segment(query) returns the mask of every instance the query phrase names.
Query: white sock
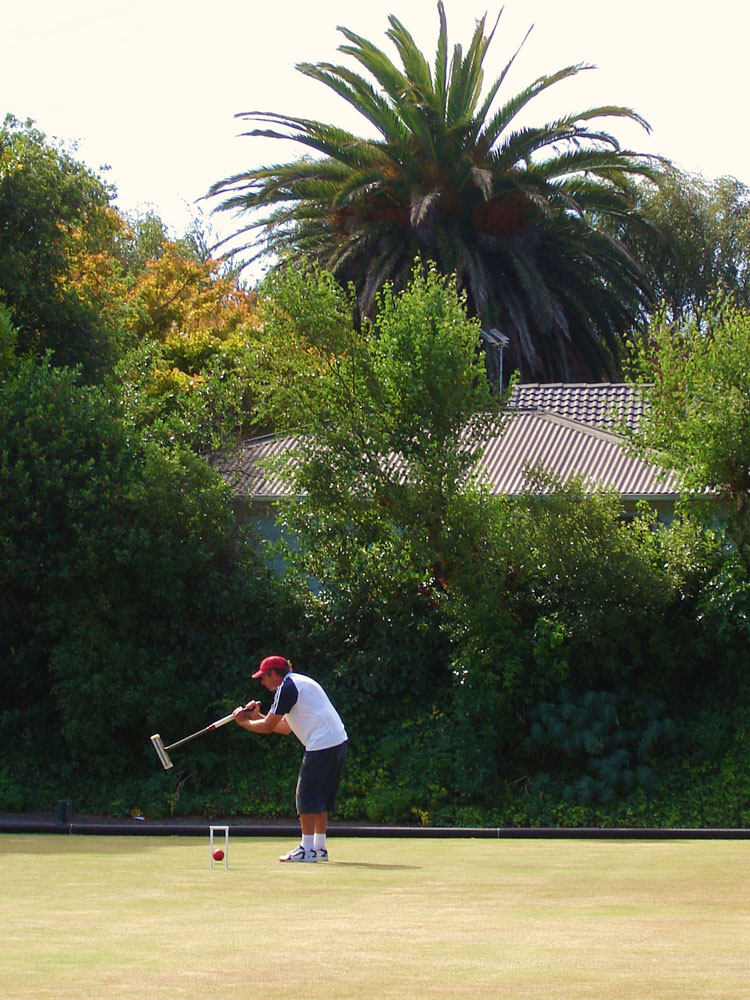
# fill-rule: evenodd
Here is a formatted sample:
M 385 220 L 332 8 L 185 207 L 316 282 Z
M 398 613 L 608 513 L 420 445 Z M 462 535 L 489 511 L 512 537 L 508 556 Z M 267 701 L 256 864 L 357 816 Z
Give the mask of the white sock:
M 314 839 L 314 835 L 302 835 L 301 841 L 303 848 L 307 851 L 313 850 Z
M 314 833 L 314 848 L 316 851 L 326 849 L 326 833 Z

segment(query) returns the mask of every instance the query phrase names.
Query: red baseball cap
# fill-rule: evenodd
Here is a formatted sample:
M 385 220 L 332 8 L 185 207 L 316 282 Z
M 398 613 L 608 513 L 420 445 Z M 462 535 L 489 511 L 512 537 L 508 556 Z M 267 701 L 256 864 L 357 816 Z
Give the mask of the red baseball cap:
M 273 655 L 267 657 L 262 660 L 257 671 L 251 676 L 256 680 L 264 674 L 274 670 L 289 670 L 291 665 L 284 657 L 277 655 Z

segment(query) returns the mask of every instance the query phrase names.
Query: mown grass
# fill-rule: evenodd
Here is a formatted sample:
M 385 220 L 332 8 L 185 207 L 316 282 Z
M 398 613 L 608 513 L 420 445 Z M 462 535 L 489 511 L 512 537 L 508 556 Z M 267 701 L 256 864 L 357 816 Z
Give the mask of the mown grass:
M 267 998 L 278 1000 L 385 1000 L 398 997 L 575 1000 L 746 1000 L 750 993 L 750 841 L 654 841 L 331 839 L 329 865 L 280 865 L 276 858 L 293 843 L 269 838 L 231 838 L 228 867 L 209 868 L 208 838 L 10 835 L 0 835 L 0 995 L 6 1000 L 99 1000 Z

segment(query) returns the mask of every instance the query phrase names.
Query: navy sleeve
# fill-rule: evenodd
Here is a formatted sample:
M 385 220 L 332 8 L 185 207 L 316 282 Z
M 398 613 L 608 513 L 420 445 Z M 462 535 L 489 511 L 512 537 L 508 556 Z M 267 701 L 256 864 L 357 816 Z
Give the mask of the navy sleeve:
M 290 675 L 286 675 L 282 684 L 275 692 L 275 696 L 269 711 L 272 714 L 285 715 L 292 709 L 296 702 L 298 697 L 298 690 Z

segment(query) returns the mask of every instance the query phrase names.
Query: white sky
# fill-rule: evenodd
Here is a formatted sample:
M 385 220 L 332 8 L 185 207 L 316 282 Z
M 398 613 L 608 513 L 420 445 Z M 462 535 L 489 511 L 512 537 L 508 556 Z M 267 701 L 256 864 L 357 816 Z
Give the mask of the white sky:
M 106 164 L 119 193 L 118 206 L 127 211 L 153 208 L 178 235 L 196 211 L 192 206 L 216 180 L 248 167 L 291 159 L 298 153 L 293 144 L 237 137 L 242 125 L 232 117 L 243 110 L 273 110 L 333 121 L 359 132 L 359 118 L 327 88 L 295 72 L 295 62 L 340 61 L 338 25 L 345 25 L 396 56 L 385 35 L 388 13 L 395 13 L 421 44 L 430 64 L 433 60 L 438 22 L 435 0 L 368 0 L 363 6 L 338 0 L 272 2 L 253 0 L 7 0 L 0 19 L 3 41 L 0 68 L 0 112 L 33 119 L 46 134 L 78 143 L 78 156 L 94 169 Z M 601 0 L 508 0 L 485 64 L 486 84 L 495 79 L 532 24 L 534 28 L 507 79 L 505 93 L 517 91 L 541 74 L 581 61 L 598 66 L 531 102 L 534 121 L 548 121 L 558 114 L 609 103 L 632 107 L 652 123 L 652 136 L 617 121 L 611 127 L 623 142 L 641 151 L 664 154 L 682 168 L 711 178 L 731 174 L 750 186 L 750 140 L 747 134 L 747 72 L 750 5 L 738 0 L 714 0 L 706 5 L 678 0 L 628 0 L 623 5 Z M 500 8 L 479 0 L 445 0 L 450 44 L 469 42 L 476 19 L 486 11 L 492 24 Z M 209 222 L 216 235 L 228 235 L 235 223 L 223 214 Z

